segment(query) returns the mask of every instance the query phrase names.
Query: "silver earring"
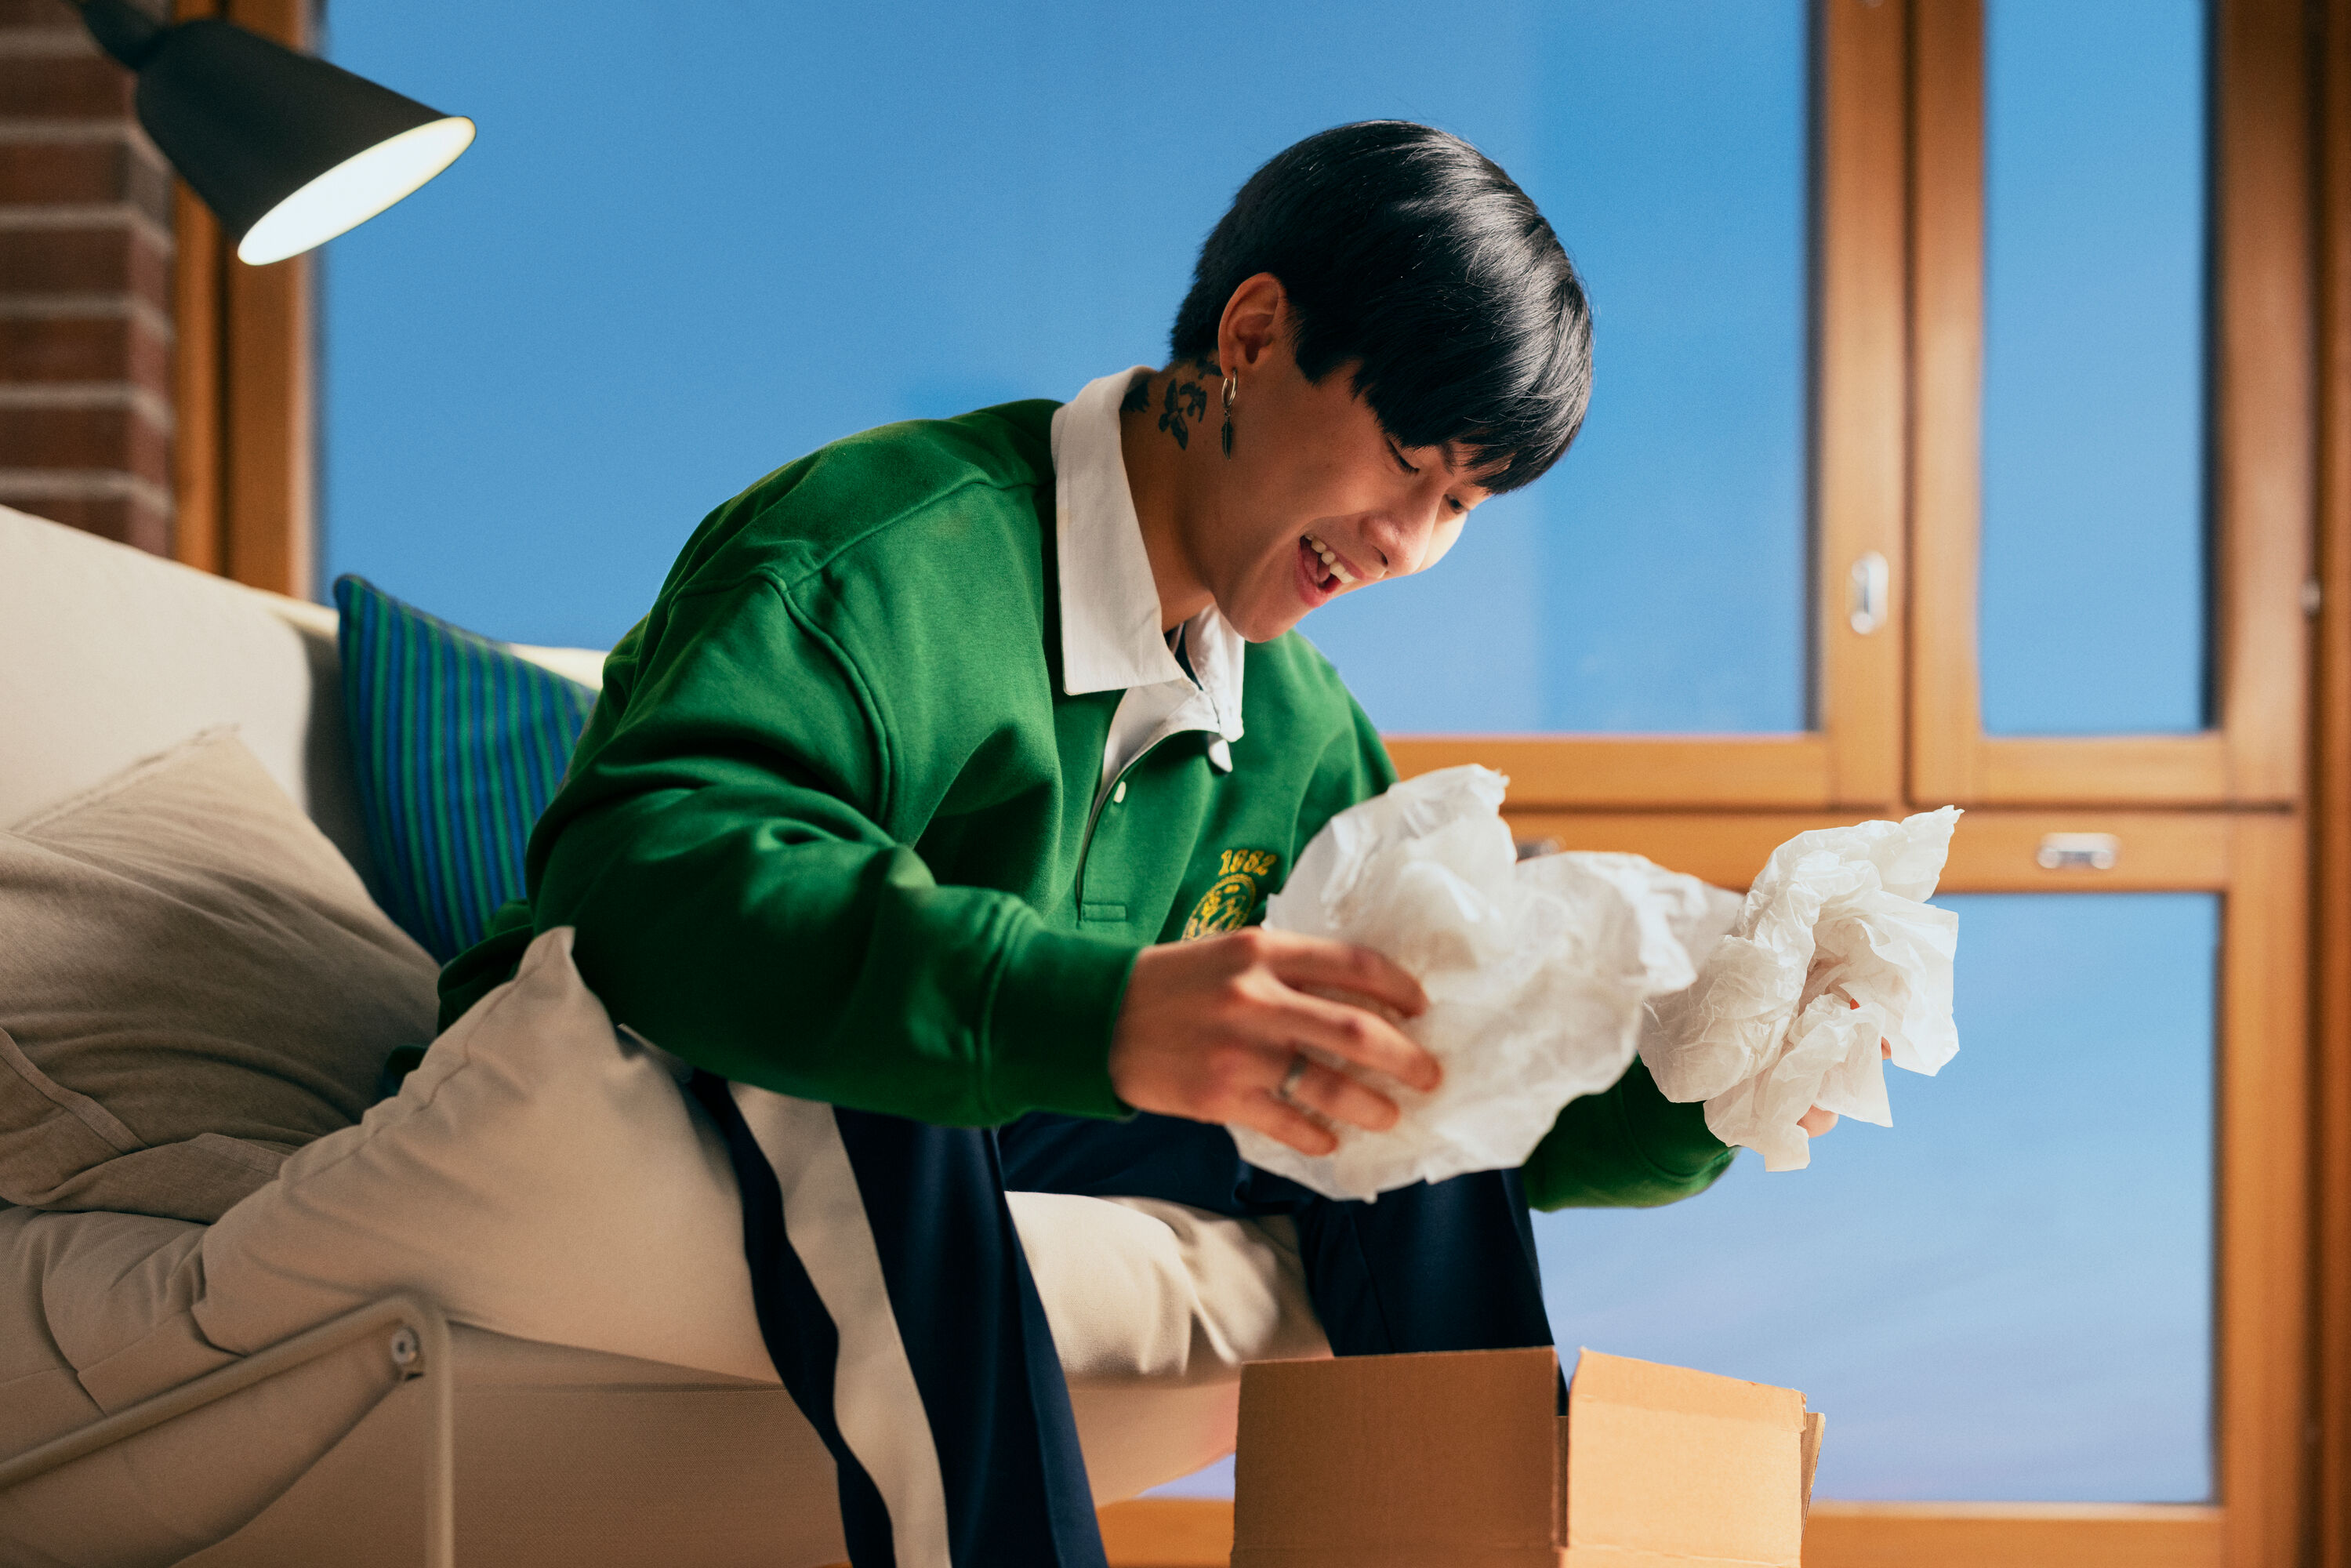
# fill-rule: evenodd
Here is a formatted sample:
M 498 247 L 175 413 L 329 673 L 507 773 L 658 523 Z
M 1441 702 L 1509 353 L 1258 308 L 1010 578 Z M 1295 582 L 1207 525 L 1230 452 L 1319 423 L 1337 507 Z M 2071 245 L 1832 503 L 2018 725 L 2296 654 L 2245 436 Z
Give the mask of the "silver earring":
M 1228 373 L 1223 378 L 1222 392 L 1223 421 L 1220 433 L 1223 455 L 1228 460 L 1232 452 L 1233 432 L 1231 412 L 1236 392 L 1236 378 Z

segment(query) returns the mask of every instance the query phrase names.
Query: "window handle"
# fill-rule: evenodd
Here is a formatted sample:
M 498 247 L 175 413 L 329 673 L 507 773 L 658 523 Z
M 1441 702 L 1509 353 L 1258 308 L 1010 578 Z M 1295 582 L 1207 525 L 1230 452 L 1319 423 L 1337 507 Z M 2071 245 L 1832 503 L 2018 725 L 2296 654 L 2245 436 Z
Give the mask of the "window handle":
M 1886 622 L 1890 583 L 1889 563 L 1882 553 L 1874 550 L 1864 553 L 1854 561 L 1849 576 L 1849 623 L 1855 634 L 1869 635 L 1881 628 Z
M 2105 872 L 2114 869 L 2119 857 L 2119 840 L 2114 835 L 2103 833 L 2076 833 L 2054 832 L 2043 835 L 2036 851 L 2035 862 L 2043 870 Z

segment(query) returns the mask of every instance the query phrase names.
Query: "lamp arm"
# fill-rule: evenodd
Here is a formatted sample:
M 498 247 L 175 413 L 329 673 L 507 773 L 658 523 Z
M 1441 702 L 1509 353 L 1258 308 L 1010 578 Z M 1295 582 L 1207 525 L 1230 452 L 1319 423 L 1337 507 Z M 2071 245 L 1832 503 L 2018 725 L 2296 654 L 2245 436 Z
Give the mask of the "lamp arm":
M 171 26 L 155 19 L 127 0 L 67 0 L 77 6 L 89 31 L 108 54 L 135 72 L 158 50 Z

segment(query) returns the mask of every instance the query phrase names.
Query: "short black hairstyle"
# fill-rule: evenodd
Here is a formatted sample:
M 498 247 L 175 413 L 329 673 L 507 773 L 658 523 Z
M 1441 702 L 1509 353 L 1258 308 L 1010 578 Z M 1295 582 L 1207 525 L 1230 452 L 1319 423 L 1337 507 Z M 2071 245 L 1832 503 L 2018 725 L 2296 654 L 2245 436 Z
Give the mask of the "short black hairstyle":
M 1206 241 L 1170 336 L 1176 360 L 1215 362 L 1220 318 L 1234 291 L 1249 277 L 1268 272 L 1282 282 L 1296 318 L 1296 362 L 1311 382 L 1352 362 L 1353 384 L 1392 437 L 1407 448 L 1460 443 L 1472 470 L 1504 465 L 1483 483 L 1493 492 L 1518 488 L 1540 476 L 1568 449 L 1583 422 L 1591 386 L 1591 311 L 1581 279 L 1551 225 L 1500 167 L 1458 137 L 1416 122 L 1380 120 L 1343 125 L 1303 139 L 1255 172 Z

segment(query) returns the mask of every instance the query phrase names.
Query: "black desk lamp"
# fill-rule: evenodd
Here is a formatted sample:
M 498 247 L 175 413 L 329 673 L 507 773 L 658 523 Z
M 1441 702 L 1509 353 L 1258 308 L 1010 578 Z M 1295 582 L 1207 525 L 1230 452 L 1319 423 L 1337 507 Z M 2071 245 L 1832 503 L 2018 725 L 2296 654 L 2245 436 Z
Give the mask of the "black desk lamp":
M 171 26 L 152 19 L 126 0 L 75 0 L 89 31 L 110 56 L 135 72 L 137 115 L 150 137 L 220 219 L 241 260 L 257 266 L 298 255 L 382 212 L 440 172 L 471 144 L 476 128 L 468 118 L 444 115 L 347 71 L 224 21 L 204 17 Z

